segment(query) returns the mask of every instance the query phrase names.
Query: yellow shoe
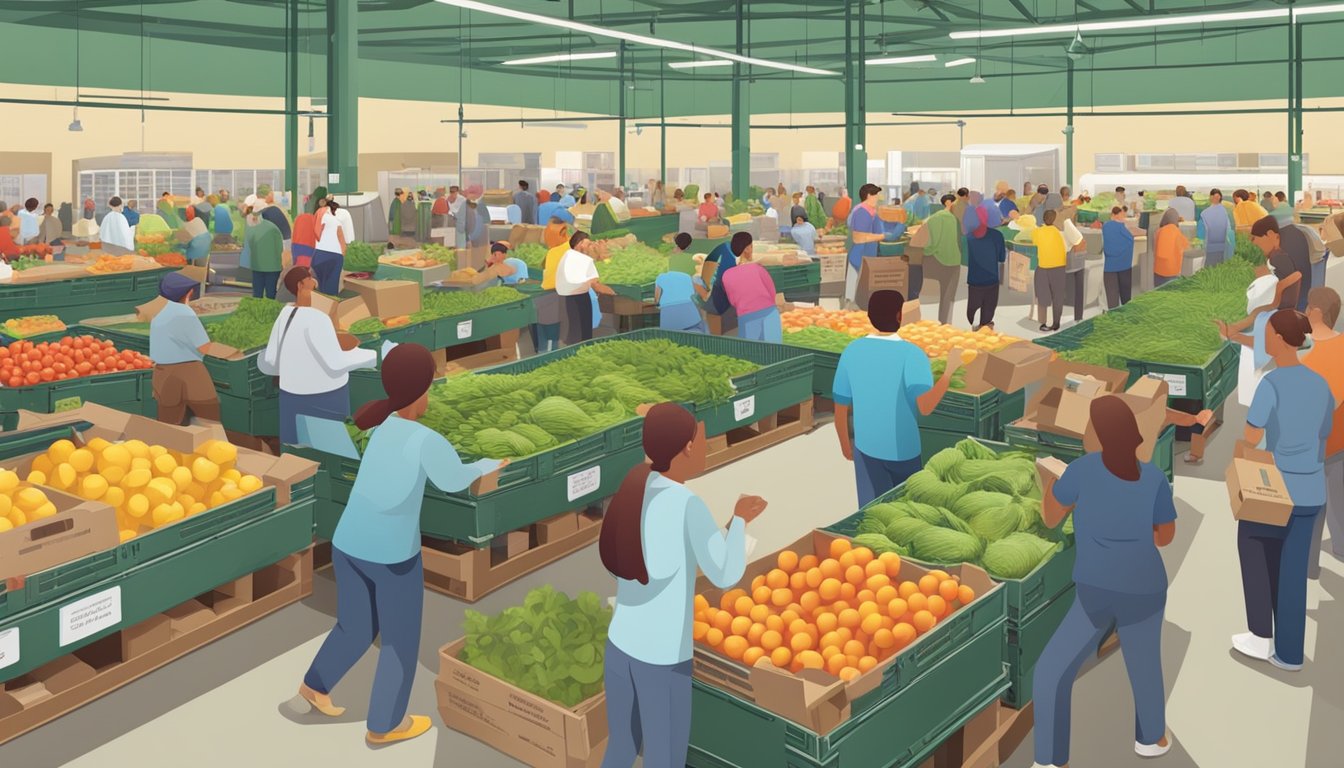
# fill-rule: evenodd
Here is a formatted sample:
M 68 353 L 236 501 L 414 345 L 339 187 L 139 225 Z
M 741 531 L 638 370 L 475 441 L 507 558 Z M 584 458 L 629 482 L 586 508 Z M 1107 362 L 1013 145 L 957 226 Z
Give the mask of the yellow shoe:
M 381 734 L 370 732 L 366 733 L 366 740 L 371 745 L 384 745 L 415 738 L 429 731 L 432 725 L 431 719 L 426 716 L 413 715 L 408 718 L 410 722 L 409 727 Z
M 338 717 L 344 714 L 346 709 L 333 704 L 329 695 L 321 694 L 306 686 L 300 687 L 297 697 L 290 705 L 300 714 L 305 714 L 314 710 L 329 717 Z M 304 711 L 303 704 L 306 704 L 308 709 Z

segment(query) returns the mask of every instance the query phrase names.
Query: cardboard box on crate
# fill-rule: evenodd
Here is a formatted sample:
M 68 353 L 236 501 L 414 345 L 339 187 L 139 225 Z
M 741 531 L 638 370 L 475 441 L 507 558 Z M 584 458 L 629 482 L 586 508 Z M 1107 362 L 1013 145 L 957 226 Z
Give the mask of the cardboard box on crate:
M 1165 381 L 1144 376 L 1126 390 L 1127 372 L 1058 360 L 1050 363 L 1044 384 L 1028 402 L 1024 417 L 1017 423 L 1023 426 L 1082 439 L 1086 451 L 1097 450 L 1101 446 L 1090 423 L 1090 408 L 1092 400 L 1103 395 L 1115 395 L 1127 404 L 1135 413 L 1144 442 L 1139 450 L 1139 460 L 1150 461 L 1157 441 L 1166 423 L 1167 385 Z
M 601 764 L 608 735 L 605 694 L 599 693 L 570 709 L 524 690 L 470 666 L 458 658 L 466 642 L 464 637 L 439 649 L 440 668 L 435 687 L 440 715 L 445 725 L 472 737 L 535 768 L 596 768 Z
M 982 382 L 1005 393 L 1015 392 L 1034 382 L 1044 379 L 1049 371 L 1049 366 L 1054 354 L 1052 350 L 1027 342 L 1020 342 L 985 355 L 979 356 L 967 366 L 966 378 L 968 386 L 975 382 Z
M 421 285 L 411 281 L 346 279 L 346 286 L 356 292 L 356 296 L 345 299 L 334 298 L 314 293 L 312 306 L 332 318 L 338 329 L 347 330 L 356 322 L 371 317 L 377 317 L 384 320 L 416 313 L 421 309 Z
M 855 299 L 859 306 L 866 309 L 869 297 L 872 293 L 883 290 L 894 290 L 906 295 L 909 284 L 909 264 L 903 259 L 892 257 L 863 257 Z
M 0 532 L 0 579 L 27 576 L 117 546 L 120 542 L 114 509 L 101 502 L 84 500 L 45 486 L 37 486 L 55 508 L 56 514 Z

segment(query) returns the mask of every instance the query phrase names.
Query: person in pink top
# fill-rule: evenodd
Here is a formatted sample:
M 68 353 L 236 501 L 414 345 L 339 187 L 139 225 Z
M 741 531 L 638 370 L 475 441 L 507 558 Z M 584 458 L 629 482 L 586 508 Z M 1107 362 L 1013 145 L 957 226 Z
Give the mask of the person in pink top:
M 748 232 L 738 232 L 733 235 L 730 246 L 737 263 L 721 275 L 726 296 L 738 315 L 739 338 L 782 344 L 782 321 L 776 302 L 776 288 L 770 275 L 766 269 L 753 261 L 753 238 Z

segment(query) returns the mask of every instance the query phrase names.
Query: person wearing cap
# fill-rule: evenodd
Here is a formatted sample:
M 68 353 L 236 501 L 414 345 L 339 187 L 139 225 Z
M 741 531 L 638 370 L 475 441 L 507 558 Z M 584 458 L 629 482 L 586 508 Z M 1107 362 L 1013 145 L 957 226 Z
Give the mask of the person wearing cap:
M 99 237 L 103 250 L 112 255 L 122 255 L 135 252 L 134 237 L 131 228 L 122 212 L 122 199 L 114 195 L 109 201 L 109 210 L 104 216 L 99 229 Z
M 220 403 L 214 384 L 202 361 L 210 341 L 201 321 L 189 303 L 201 286 L 198 282 L 180 273 L 168 273 L 160 281 L 159 294 L 167 301 L 150 322 L 149 355 L 154 364 L 152 389 L 157 406 L 158 421 L 179 426 L 186 424 L 188 415 L 215 422 L 220 421 Z
M 260 213 L 255 211 L 248 216 L 248 224 L 245 234 L 245 244 L 250 253 L 251 259 L 252 295 L 256 298 L 276 299 L 277 287 L 283 266 L 283 255 L 284 245 L 281 231 L 275 224 Z
M 510 255 L 510 244 L 504 241 L 492 243 L 486 267 L 493 268 L 503 285 L 514 285 L 528 279 L 528 265 L 521 259 Z

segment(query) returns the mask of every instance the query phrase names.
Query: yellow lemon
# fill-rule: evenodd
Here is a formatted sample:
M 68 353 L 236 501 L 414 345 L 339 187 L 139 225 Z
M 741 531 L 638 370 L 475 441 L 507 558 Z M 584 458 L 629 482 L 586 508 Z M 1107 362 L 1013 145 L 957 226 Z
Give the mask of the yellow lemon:
M 127 469 L 117 466 L 109 466 L 102 470 L 100 474 L 105 478 L 110 485 L 119 485 L 129 471 Z
M 113 486 L 108 488 L 102 498 L 103 502 L 114 508 L 119 508 L 124 505 L 126 498 L 126 493 L 122 488 Z
M 176 502 L 181 505 L 183 509 L 190 509 L 196 502 L 195 498 L 188 494 L 183 494 L 178 496 Z
M 195 515 L 207 510 L 207 507 L 204 503 L 196 502 L 189 509 L 187 515 Z
M 47 478 L 44 472 L 34 470 L 29 473 L 26 480 L 30 485 L 47 485 Z
M 193 482 L 192 470 L 185 466 L 178 466 L 172 472 L 170 476 L 173 481 L 178 488 L 184 488 Z
M 160 456 L 167 454 L 167 448 L 160 445 L 149 445 L 148 450 L 150 459 L 156 459 Z
M 47 454 L 52 462 L 58 464 L 67 462 L 70 455 L 76 448 L 75 444 L 71 441 L 67 439 L 61 439 L 53 443 L 48 449 Z
M 53 462 L 45 455 L 40 455 L 35 457 L 32 463 L 31 470 L 43 473 L 49 476 L 54 467 Z
M 251 493 L 261 489 L 262 485 L 262 481 L 257 477 L 253 475 L 244 475 L 239 481 L 238 486 L 243 493 Z
M 72 452 L 69 457 L 68 462 L 78 472 L 82 474 L 90 471 L 94 465 L 95 459 L 93 452 L 86 448 L 80 448 Z
M 149 459 L 149 448 L 144 442 L 137 439 L 131 439 L 122 444 L 134 459 Z
M 54 504 L 48 501 L 36 509 L 29 515 L 30 521 L 37 521 L 55 515 L 57 511 Z
M 13 503 L 9 495 L 0 495 L 0 518 L 4 518 L 8 516 L 13 506 Z
M 229 469 L 224 471 L 220 475 L 220 479 L 225 482 L 231 482 L 237 484 L 241 478 L 241 473 L 236 469 Z
M 163 504 L 156 507 L 152 514 L 153 523 L 155 527 L 162 527 L 178 520 L 184 517 L 185 513 L 180 506 Z
M 209 492 L 204 484 L 198 482 L 194 482 L 186 486 L 183 492 L 187 495 L 189 495 L 195 499 L 202 500 L 208 498 Z
M 165 504 L 177 496 L 177 488 L 171 479 L 164 477 L 157 477 L 150 481 L 145 490 L 146 495 L 153 504 L 158 505 Z
M 0 469 L 0 494 L 7 494 L 13 491 L 19 485 L 20 479 L 17 473 L 11 470 Z
M 95 500 L 101 498 L 108 489 L 108 482 L 100 475 L 94 474 L 85 477 L 81 485 L 80 494 L 84 499 Z
M 131 466 L 131 470 L 138 470 L 151 471 L 153 467 L 152 461 L 146 456 L 142 457 L 136 457 L 132 459 Z
M 231 501 L 241 497 L 243 493 L 238 486 L 232 483 L 227 483 L 221 488 L 220 492 L 226 501 Z
M 110 444 L 108 441 L 102 438 L 94 438 L 86 444 L 89 450 L 96 454 L 102 453 Z
M 14 527 L 7 517 L 3 516 L 0 516 L 0 533 L 2 533 L 13 529 Z
M 14 507 L 10 512 L 7 518 L 14 527 L 20 527 L 27 524 L 28 521 L 26 513 L 22 510 Z
M 225 441 L 217 440 L 212 440 L 204 446 L 204 456 L 216 464 L 222 466 L 229 465 L 237 459 L 237 448 L 233 445 Z
M 224 504 L 226 500 L 221 491 L 216 491 L 211 494 L 209 502 L 209 507 L 213 508 Z
M 137 535 L 135 531 L 126 529 L 119 530 L 120 541 L 123 543 L 133 538 Z
M 43 491 L 37 488 L 31 487 L 25 487 L 14 495 L 14 505 L 21 510 L 25 512 L 33 511 L 48 501 L 47 497 Z
M 148 484 L 152 478 L 151 472 L 147 469 L 132 469 L 127 473 L 123 479 L 123 483 L 128 490 L 132 490 L 142 488 Z
M 126 508 L 128 514 L 135 518 L 143 518 L 148 512 L 150 508 L 150 504 L 146 495 L 137 493 L 132 495 L 127 499 Z
M 154 473 L 159 476 L 170 476 L 177 467 L 177 462 L 169 455 L 165 453 L 157 456 L 153 459 L 153 465 Z
M 220 466 L 206 457 L 200 456 L 193 461 L 191 468 L 191 472 L 195 479 L 201 483 L 206 484 L 211 483 L 220 476 Z
M 49 479 L 54 487 L 60 489 L 67 489 L 71 487 L 75 484 L 77 478 L 77 474 L 74 468 L 68 463 L 61 463 L 55 467 Z
M 108 446 L 100 455 L 98 465 L 105 472 L 108 467 L 117 467 L 124 470 L 129 469 L 133 456 L 127 447 L 122 444 L 114 444 Z

